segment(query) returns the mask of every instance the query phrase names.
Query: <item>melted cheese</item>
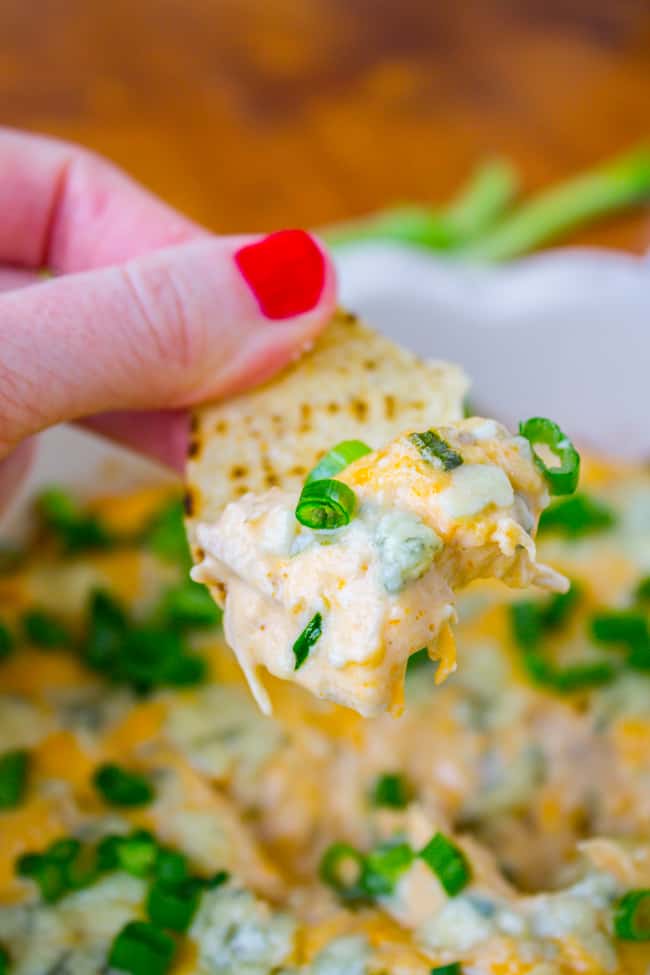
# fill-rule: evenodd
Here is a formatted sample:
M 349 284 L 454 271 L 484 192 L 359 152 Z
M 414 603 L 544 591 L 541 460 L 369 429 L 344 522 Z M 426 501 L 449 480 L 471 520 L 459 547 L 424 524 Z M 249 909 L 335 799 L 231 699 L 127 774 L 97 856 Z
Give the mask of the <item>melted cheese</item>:
M 224 956 L 224 931 L 253 956 L 256 944 L 270 945 L 267 961 L 288 970 L 302 965 L 306 975 L 350 975 L 332 960 L 367 958 L 370 970 L 398 975 L 427 975 L 432 967 L 457 960 L 476 975 L 645 975 L 650 965 L 650 944 L 620 942 L 611 935 L 611 899 L 630 888 L 650 886 L 649 790 L 650 678 L 639 671 L 624 674 L 609 687 L 563 697 L 531 683 L 509 625 L 508 596 L 496 582 L 473 584 L 461 601 L 456 632 L 460 667 L 452 679 L 433 691 L 434 671 L 423 663 L 408 676 L 405 714 L 397 721 L 385 714 L 365 721 L 348 709 L 315 698 L 290 681 L 268 680 L 275 717 L 264 718 L 248 698 L 232 655 L 217 632 L 188 638 L 209 660 L 217 685 L 192 691 L 164 690 L 146 701 L 102 683 L 82 668 L 74 653 L 18 647 L 0 665 L 0 750 L 25 746 L 33 756 L 27 794 L 17 809 L 0 811 L 0 940 L 29 971 L 48 971 L 69 951 L 77 965 L 102 967 L 111 940 L 125 920 L 144 915 L 145 884 L 117 873 L 43 912 L 31 887 L 15 875 L 15 857 L 42 849 L 56 837 L 100 835 L 108 829 L 142 825 L 190 855 L 196 870 L 230 869 L 234 879 L 215 904 L 211 902 L 179 949 L 173 975 L 213 975 L 200 959 Z M 472 886 L 449 900 L 419 862 L 392 895 L 360 911 L 349 911 L 318 881 L 318 859 L 330 842 L 345 841 L 365 850 L 397 834 L 420 846 L 436 828 L 452 836 L 463 823 L 460 841 L 472 865 Z M 583 598 L 572 623 L 549 638 L 544 650 L 559 664 L 584 650 L 590 614 L 605 605 L 625 605 L 639 576 L 648 571 L 649 535 L 621 515 L 617 528 L 570 544 L 549 536 L 540 542 L 541 553 L 582 585 Z M 74 593 L 64 605 L 77 605 L 100 566 L 121 566 L 131 584 L 127 598 L 137 606 L 170 583 L 170 570 L 134 548 L 89 559 L 33 561 L 0 585 L 0 616 L 11 622 L 57 572 Z M 146 771 L 156 781 L 157 799 L 150 808 L 116 813 L 100 802 L 90 782 L 96 764 L 109 759 Z M 588 462 L 594 489 L 624 513 L 628 498 L 650 497 L 650 475 Z M 413 798 L 406 809 L 374 809 L 368 798 L 378 775 L 397 771 L 407 779 Z M 444 512 L 433 528 L 447 547 L 484 528 L 444 521 Z M 492 500 L 484 510 L 503 548 L 511 539 Z M 287 545 L 281 518 L 265 538 L 269 557 Z M 437 649 L 451 668 L 454 655 L 448 621 Z M 490 427 L 476 442 L 487 446 L 484 463 L 497 465 Z M 147 519 L 151 499 L 117 504 Z M 373 479 L 371 470 L 359 468 L 357 491 Z M 534 515 L 534 476 L 523 493 Z M 31 937 L 20 935 L 27 916 Z M 382 490 L 399 490 L 388 477 Z M 509 463 L 523 455 L 515 444 Z
M 216 525 L 198 525 L 197 538 L 206 558 L 193 572 L 194 579 L 225 590 L 225 631 L 262 710 L 270 714 L 270 699 L 257 673 L 261 667 L 281 678 L 298 682 L 320 697 L 341 703 L 368 717 L 388 709 L 400 713 L 405 664 L 411 654 L 426 646 L 432 659 L 443 659 L 439 680 L 454 670 L 448 622 L 454 619 L 454 593 L 477 577 L 497 577 L 513 585 L 563 589 L 564 579 L 536 561 L 535 547 L 529 532 L 548 497 L 526 441 L 512 437 L 493 421 L 472 419 L 441 430 L 440 434 L 463 458 L 463 464 L 449 471 L 435 458 L 423 457 L 407 434 L 352 464 L 338 478 L 355 490 L 359 512 L 348 527 L 326 533 L 301 529 L 294 517 L 296 498 L 276 488 L 262 495 L 248 495 L 228 505 Z M 321 614 L 321 634 L 305 660 L 297 667 L 293 647 L 300 634 L 315 614 Z

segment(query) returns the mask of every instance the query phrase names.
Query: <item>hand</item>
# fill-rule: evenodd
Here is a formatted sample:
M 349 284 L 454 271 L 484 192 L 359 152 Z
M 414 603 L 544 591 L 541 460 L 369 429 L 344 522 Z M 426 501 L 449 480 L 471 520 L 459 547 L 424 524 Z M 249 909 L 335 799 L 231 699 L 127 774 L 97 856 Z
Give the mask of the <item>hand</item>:
M 155 198 L 112 165 L 82 149 L 46 138 L 0 129 L 0 431 L 0 498 L 9 494 L 30 463 L 34 434 L 55 423 L 74 420 L 182 470 L 187 432 L 185 408 L 200 400 L 227 396 L 266 379 L 301 352 L 331 316 L 335 302 L 335 277 L 331 262 L 319 245 L 304 231 L 283 231 L 261 239 L 253 236 L 216 237 Z M 55 275 L 44 279 L 43 267 Z

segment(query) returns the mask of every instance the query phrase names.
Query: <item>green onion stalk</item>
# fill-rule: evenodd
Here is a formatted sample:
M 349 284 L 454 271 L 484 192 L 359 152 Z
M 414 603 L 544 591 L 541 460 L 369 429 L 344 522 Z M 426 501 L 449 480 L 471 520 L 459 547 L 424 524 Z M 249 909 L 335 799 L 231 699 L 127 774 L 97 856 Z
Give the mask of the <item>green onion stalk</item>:
M 321 235 L 333 249 L 364 241 L 379 241 L 410 245 L 476 263 L 492 263 L 510 260 L 541 247 L 595 220 L 612 215 L 650 201 L 650 145 L 645 145 L 549 188 L 514 207 L 519 180 L 512 164 L 502 160 L 492 160 L 479 167 L 456 199 L 446 206 L 438 207 L 407 205 L 383 210 L 366 218 L 325 228 Z

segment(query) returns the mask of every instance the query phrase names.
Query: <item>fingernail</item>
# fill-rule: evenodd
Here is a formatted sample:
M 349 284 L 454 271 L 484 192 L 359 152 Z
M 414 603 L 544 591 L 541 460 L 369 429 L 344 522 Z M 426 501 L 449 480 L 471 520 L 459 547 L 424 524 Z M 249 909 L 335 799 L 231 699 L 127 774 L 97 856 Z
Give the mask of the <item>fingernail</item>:
M 242 275 L 255 296 L 262 312 L 268 318 L 274 320 L 285 319 L 308 312 L 317 305 L 322 293 L 325 281 L 326 264 L 323 253 L 309 234 L 301 230 L 284 230 L 269 235 L 261 240 L 243 247 L 235 253 L 234 259 Z

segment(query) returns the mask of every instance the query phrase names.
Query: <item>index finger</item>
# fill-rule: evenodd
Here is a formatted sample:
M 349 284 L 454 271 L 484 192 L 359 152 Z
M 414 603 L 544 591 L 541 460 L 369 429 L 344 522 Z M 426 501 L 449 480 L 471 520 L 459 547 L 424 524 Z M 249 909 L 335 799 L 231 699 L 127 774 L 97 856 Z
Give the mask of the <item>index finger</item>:
M 123 262 L 155 248 L 172 245 L 207 233 L 204 229 L 159 200 L 112 164 L 84 149 L 58 140 L 0 127 L 0 214 L 0 263 L 35 269 L 45 267 L 61 272 L 71 272 Z

